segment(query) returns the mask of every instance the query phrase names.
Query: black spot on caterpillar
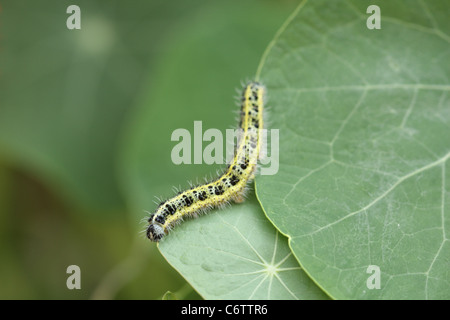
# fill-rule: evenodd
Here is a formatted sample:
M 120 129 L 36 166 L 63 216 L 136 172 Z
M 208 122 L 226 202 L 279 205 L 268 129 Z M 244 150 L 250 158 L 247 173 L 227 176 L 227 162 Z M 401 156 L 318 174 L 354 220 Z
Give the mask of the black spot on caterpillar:
M 250 82 L 243 89 L 241 100 L 241 115 L 239 125 L 242 132 L 232 160 L 223 174 L 218 178 L 208 183 L 194 187 L 180 193 L 172 198 L 160 203 L 154 214 L 148 219 L 149 225 L 146 231 L 147 237 L 152 241 L 159 241 L 178 223 L 186 217 L 196 217 L 212 208 L 219 207 L 232 200 L 237 203 L 244 201 L 247 184 L 253 180 L 262 142 L 263 116 L 266 88 L 258 82 Z

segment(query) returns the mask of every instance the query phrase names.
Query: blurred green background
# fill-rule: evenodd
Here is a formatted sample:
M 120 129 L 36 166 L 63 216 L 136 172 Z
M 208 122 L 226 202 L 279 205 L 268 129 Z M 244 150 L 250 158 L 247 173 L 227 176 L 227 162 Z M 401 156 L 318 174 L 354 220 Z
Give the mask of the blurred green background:
M 253 76 L 263 52 L 277 30 L 296 6 L 298 1 L 266 1 L 149 0 L 115 1 L 7 0 L 0 3 L 0 299 L 159 299 L 169 290 L 180 298 L 200 298 L 185 281 L 162 257 L 155 246 L 138 233 L 144 226 L 138 221 L 156 206 L 149 206 L 155 195 L 171 196 L 171 185 L 186 186 L 186 180 L 195 180 L 196 174 L 215 173 L 215 168 L 204 165 L 178 167 L 170 163 L 171 132 L 180 126 L 191 130 L 194 120 L 204 120 L 204 130 L 209 127 L 224 129 L 234 126 L 233 95 L 240 82 Z M 81 8 L 81 30 L 68 30 L 66 8 L 74 3 Z M 66 268 L 73 263 L 81 268 L 81 290 L 68 290 Z M 148 137 L 148 150 L 135 147 L 143 136 Z M 151 181 L 139 181 L 141 170 L 150 171 Z M 136 163 L 136 153 L 147 154 L 148 163 Z

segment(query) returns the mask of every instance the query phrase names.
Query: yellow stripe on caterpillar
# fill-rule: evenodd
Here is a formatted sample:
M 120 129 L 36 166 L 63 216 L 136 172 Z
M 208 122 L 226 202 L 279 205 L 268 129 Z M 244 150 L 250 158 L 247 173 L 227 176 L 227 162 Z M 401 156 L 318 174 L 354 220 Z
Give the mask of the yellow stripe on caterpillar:
M 155 213 L 150 216 L 148 220 L 149 224 L 146 234 L 151 241 L 159 241 L 178 223 L 186 217 L 194 218 L 210 209 L 219 207 L 231 201 L 239 203 L 244 201 L 247 184 L 253 180 L 261 147 L 263 123 L 263 111 L 265 100 L 266 90 L 264 86 L 257 82 L 250 82 L 243 89 L 241 100 L 241 113 L 239 126 L 242 131 L 232 160 L 223 174 L 216 179 L 208 183 L 194 187 L 180 193 L 174 197 L 160 203 Z

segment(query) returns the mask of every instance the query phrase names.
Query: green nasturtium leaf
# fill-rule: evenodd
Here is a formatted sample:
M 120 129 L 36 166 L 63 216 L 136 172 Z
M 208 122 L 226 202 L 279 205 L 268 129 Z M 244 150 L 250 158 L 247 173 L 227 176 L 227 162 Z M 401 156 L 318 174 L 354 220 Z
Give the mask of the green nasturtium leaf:
M 210 299 L 323 299 L 327 297 L 308 277 L 303 271 L 294 257 L 287 244 L 287 239 L 278 232 L 267 219 L 253 195 L 242 204 L 231 206 L 223 210 L 213 212 L 197 221 L 190 221 L 178 226 L 176 231 L 160 243 L 159 247 L 170 264 L 177 270 L 181 270 L 182 274 L 201 295 Z
M 303 2 L 296 12 L 277 35 L 263 59 L 260 70 L 260 78 L 267 86 L 270 98 L 272 128 L 280 129 L 279 154 L 279 171 L 275 176 L 257 176 L 256 187 L 257 195 L 269 219 L 288 238 L 292 252 L 312 279 L 332 297 L 339 299 L 450 299 L 450 289 L 450 101 L 449 97 L 450 59 L 450 3 L 446 1 L 317 1 Z M 366 22 L 370 15 L 365 12 L 370 5 L 378 5 L 381 10 L 381 29 L 367 29 Z

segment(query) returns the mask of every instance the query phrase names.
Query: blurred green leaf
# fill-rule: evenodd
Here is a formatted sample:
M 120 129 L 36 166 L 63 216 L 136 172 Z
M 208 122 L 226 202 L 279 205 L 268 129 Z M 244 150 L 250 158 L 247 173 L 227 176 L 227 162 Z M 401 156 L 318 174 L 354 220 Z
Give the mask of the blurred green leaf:
M 278 35 L 269 51 L 261 71 L 261 78 L 267 86 L 271 101 L 272 127 L 280 129 L 280 162 L 278 175 L 256 177 L 257 195 L 268 217 L 281 232 L 289 237 L 289 244 L 305 271 L 332 297 L 342 299 L 450 299 L 450 243 L 449 196 L 450 118 L 449 81 L 450 3 L 446 1 L 355 1 L 308 1 Z M 373 4 L 381 6 L 381 30 L 369 30 L 366 26 L 366 9 Z M 380 289 L 369 290 L 367 282 L 372 273 L 367 269 L 371 265 L 379 266 L 381 272 Z
M 136 94 L 139 90 L 143 75 L 152 70 L 154 58 L 163 53 L 160 49 L 168 31 L 190 12 L 195 11 L 203 1 L 176 1 L 176 5 L 162 0 L 153 1 L 137 0 L 131 4 L 121 1 L 76 1 L 81 10 L 81 30 L 68 30 L 66 24 L 68 3 L 63 1 L 29 1 L 20 0 L 3 2 L 1 15 L 2 31 L 2 50 L 0 88 L 0 155 L 13 164 L 33 173 L 73 205 L 96 212 L 119 210 L 124 208 L 122 195 L 119 191 L 116 174 L 117 143 L 124 118 L 135 103 Z
M 139 257 L 133 256 L 132 240 L 136 235 L 136 226 L 128 224 L 122 193 L 118 187 L 116 169 L 118 140 L 121 135 L 122 125 L 128 114 L 134 108 L 137 94 L 141 89 L 142 78 L 152 73 L 156 65 L 155 58 L 165 54 L 166 42 L 170 42 L 169 35 L 189 21 L 206 0 L 176 1 L 154 0 L 136 0 L 131 3 L 116 0 L 106 1 L 76 0 L 81 9 L 82 29 L 69 31 L 66 27 L 67 8 L 71 2 L 46 0 L 1 1 L 0 10 L 0 161 L 0 281 L 2 285 L 0 297 L 6 299 L 52 299 L 95 298 L 94 293 L 98 290 L 100 298 L 126 299 L 140 297 L 158 299 L 169 288 L 182 286 L 185 282 L 164 260 L 156 249 L 139 251 Z M 66 286 L 66 266 L 76 263 L 82 268 L 82 291 L 69 291 Z M 159 274 L 158 280 L 145 270 L 150 260 L 153 271 Z

